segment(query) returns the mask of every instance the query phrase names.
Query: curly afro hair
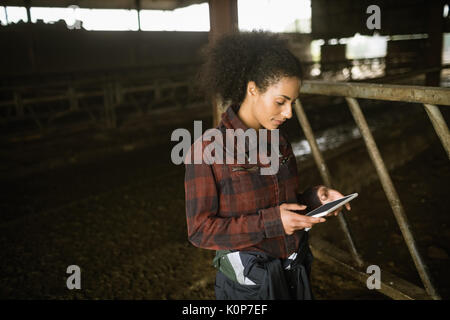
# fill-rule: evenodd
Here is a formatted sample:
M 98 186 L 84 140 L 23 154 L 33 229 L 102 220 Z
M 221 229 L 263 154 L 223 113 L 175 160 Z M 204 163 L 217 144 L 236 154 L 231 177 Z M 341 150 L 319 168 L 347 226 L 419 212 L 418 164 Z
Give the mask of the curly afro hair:
M 202 51 L 204 62 L 197 75 L 200 88 L 203 92 L 211 97 L 219 96 L 226 104 L 241 104 L 245 98 L 248 81 L 254 81 L 261 92 L 265 92 L 269 86 L 277 82 L 283 77 L 296 77 L 303 79 L 302 67 L 298 58 L 292 54 L 288 46 L 288 41 L 277 34 L 271 32 L 257 30 L 259 31 L 243 32 L 223 35 L 215 41 L 207 45 Z

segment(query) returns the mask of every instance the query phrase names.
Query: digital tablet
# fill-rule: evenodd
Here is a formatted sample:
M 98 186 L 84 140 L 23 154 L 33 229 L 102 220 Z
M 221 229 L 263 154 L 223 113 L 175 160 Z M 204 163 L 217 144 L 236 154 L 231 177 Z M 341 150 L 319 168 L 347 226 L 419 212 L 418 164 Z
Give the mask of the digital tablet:
M 339 208 L 358 196 L 358 193 L 354 193 L 344 197 L 327 203 L 305 214 L 307 216 L 316 217 L 320 217 L 325 216 L 331 212 L 332 212 Z M 307 231 L 311 228 L 305 228 L 305 231 Z

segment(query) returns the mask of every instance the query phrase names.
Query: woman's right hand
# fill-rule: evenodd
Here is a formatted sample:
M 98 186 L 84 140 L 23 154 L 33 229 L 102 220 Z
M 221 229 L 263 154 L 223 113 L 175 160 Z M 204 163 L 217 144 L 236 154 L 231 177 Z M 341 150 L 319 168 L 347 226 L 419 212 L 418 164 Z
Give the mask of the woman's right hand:
M 323 218 L 317 218 L 311 217 L 301 214 L 295 212 L 292 210 L 305 210 L 306 206 L 295 203 L 284 203 L 280 205 L 280 213 L 283 226 L 286 234 L 290 235 L 294 233 L 295 231 L 300 230 L 306 228 L 310 228 L 317 223 L 321 223 L 327 221 Z

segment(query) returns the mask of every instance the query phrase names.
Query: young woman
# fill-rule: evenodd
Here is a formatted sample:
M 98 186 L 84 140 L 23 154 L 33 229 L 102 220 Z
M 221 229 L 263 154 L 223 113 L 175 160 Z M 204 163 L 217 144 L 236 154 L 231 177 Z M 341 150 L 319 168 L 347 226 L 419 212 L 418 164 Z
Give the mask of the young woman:
M 185 189 L 188 238 L 196 247 L 217 250 L 213 263 L 217 270 L 215 292 L 217 299 L 313 299 L 309 279 L 312 257 L 308 244 L 308 232 L 303 231 L 326 219 L 305 216 L 304 213 L 333 200 L 343 197 L 341 193 L 322 185 L 311 187 L 300 194 L 296 162 L 290 143 L 280 129 L 279 136 L 279 167 L 277 173 L 270 175 L 261 175 L 261 168 L 268 165 L 258 157 L 257 162 L 247 163 L 230 162 L 217 163 L 205 161 L 198 163 L 186 160 Z M 222 115 L 221 123 L 216 127 L 225 137 L 228 129 L 256 130 L 263 129 L 259 134 L 278 129 L 281 124 L 292 117 L 292 108 L 301 88 L 302 74 L 300 62 L 290 51 L 286 41 L 279 36 L 268 32 L 254 31 L 223 36 L 204 50 L 206 60 L 200 72 L 201 86 L 213 97 L 218 97 L 230 105 Z M 197 152 L 202 152 L 214 139 L 199 139 L 192 145 L 188 158 Z M 225 138 L 219 144 L 223 149 L 223 155 L 231 150 Z M 232 148 L 232 155 L 237 159 L 240 148 Z M 249 146 L 245 145 L 242 149 L 248 160 Z M 273 144 L 268 133 L 267 141 L 269 145 Z M 331 213 L 337 215 L 340 210 Z

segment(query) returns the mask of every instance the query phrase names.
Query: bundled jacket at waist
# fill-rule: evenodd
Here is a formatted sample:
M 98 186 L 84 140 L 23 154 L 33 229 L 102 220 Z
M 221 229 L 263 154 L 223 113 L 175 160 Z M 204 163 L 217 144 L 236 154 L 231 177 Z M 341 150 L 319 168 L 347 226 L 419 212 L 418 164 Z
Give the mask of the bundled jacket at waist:
M 232 291 L 223 290 L 223 297 L 218 297 L 218 299 L 262 299 L 266 300 L 281 299 L 290 299 L 309 300 L 313 298 L 309 282 L 309 277 L 313 258 L 309 248 L 306 233 L 306 236 L 299 250 L 288 258 L 284 259 L 274 258 L 262 252 L 250 251 L 240 251 L 220 250 L 216 251 L 216 256 L 213 261 L 214 265 L 221 273 L 216 280 L 216 285 L 223 286 L 221 282 L 228 282 L 227 288 L 230 286 L 230 280 L 234 282 Z

